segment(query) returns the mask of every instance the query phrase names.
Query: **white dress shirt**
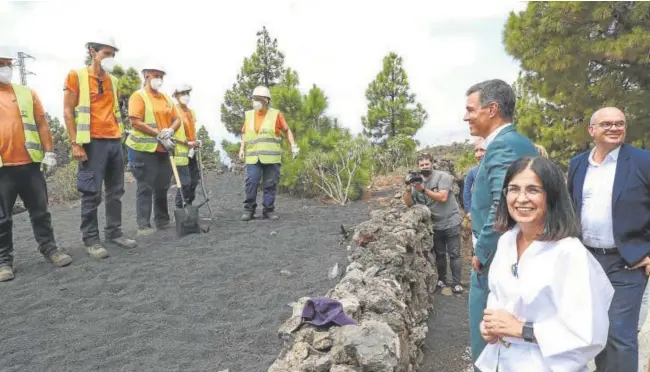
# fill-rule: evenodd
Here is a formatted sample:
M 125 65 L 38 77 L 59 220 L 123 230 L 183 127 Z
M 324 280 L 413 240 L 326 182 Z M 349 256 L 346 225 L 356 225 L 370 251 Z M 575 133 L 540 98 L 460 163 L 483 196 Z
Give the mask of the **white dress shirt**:
M 504 124 L 497 128 L 490 134 L 486 137 L 481 145 L 482 149 L 487 149 L 488 146 L 502 130 L 508 126 L 509 126 L 513 125 L 510 123 L 506 123 L 508 124 Z
M 582 240 L 585 245 L 596 248 L 614 248 L 616 245 L 613 232 L 612 203 L 613 188 L 620 146 L 607 155 L 601 164 L 598 164 L 594 161 L 595 147 L 591 152 L 588 159 L 589 162 L 583 187 L 583 195 L 581 215 L 582 235 Z

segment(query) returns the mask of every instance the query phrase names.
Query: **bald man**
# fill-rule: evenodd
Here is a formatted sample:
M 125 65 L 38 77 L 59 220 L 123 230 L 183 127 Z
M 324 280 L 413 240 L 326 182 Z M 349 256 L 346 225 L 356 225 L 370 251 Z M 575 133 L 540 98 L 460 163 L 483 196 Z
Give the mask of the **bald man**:
M 613 285 L 615 292 L 609 312 L 610 324 L 607 344 L 604 349 L 595 359 L 598 372 L 638 371 L 638 348 L 637 329 L 642 298 L 650 268 L 650 152 L 625 144 L 627 121 L 622 111 L 613 107 L 607 107 L 594 112 L 587 129 L 594 142 L 594 148 L 573 158 L 570 163 L 568 175 L 568 188 L 581 219 L 583 244 L 599 262 Z

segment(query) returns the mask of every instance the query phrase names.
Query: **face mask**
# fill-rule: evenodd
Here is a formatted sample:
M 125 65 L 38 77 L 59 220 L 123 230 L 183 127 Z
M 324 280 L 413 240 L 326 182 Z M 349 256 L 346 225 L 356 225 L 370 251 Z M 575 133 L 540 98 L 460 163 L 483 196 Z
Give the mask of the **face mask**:
M 8 66 L 4 66 L 6 67 L 0 67 L 0 82 L 3 83 L 7 84 L 11 82 L 12 80 L 13 75 L 13 71 L 12 67 Z
M 110 57 L 109 57 L 102 59 L 100 63 L 103 70 L 108 73 L 112 73 L 116 64 L 114 58 Z
M 152 89 L 158 91 L 162 85 L 163 84 L 163 80 L 160 78 L 154 78 L 150 80 L 150 85 Z
M 263 105 L 262 103 L 256 100 L 254 101 L 253 102 L 253 106 L 254 110 L 258 110 L 262 109 Z
M 420 170 L 420 173 L 424 176 L 426 177 L 430 176 L 432 171 L 430 170 Z
M 190 100 L 190 96 L 188 95 L 184 95 L 180 97 L 179 100 L 182 104 L 186 105 L 188 104 Z

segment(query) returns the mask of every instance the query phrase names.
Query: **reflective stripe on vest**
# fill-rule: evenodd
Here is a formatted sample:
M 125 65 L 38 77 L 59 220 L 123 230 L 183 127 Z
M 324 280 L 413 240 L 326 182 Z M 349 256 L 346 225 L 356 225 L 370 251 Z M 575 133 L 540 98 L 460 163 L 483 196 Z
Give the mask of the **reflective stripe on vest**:
M 85 144 L 90 142 L 90 105 L 89 72 L 89 68 L 84 68 L 77 70 L 79 85 L 79 102 L 75 109 L 75 118 L 77 133 L 75 141 L 79 144 Z M 120 130 L 120 136 L 123 132 L 124 128 L 117 95 L 117 89 L 119 82 L 118 78 L 109 74 L 111 79 L 114 108 L 114 114 Z
M 155 152 L 158 145 L 157 139 L 134 128 L 133 128 L 124 144 L 136 151 L 149 152 Z M 144 124 L 156 130 L 158 127 L 153 111 L 153 106 L 150 98 L 148 94 L 143 88 L 133 93 L 140 95 L 144 101 L 145 107 Z M 168 103 L 169 107 L 173 107 L 173 103 L 167 95 L 163 94 Z
M 180 121 L 180 125 L 179 129 L 175 132 L 174 136 L 178 141 L 175 147 L 174 161 L 177 166 L 185 166 L 189 164 L 189 147 L 181 142 L 187 142 L 187 136 L 185 130 L 185 124 L 183 114 L 183 109 L 177 104 L 177 110 L 179 114 Z
M 275 128 L 279 112 L 277 109 L 269 108 L 260 128 L 259 133 L 255 133 L 255 116 L 256 114 L 254 110 L 247 111 L 245 115 L 245 122 L 246 130 L 244 134 L 245 150 L 245 164 L 254 164 L 259 161 L 264 164 L 274 164 L 281 163 L 282 146 L 281 148 L 282 138 L 275 136 Z
M 41 162 L 43 159 L 43 151 L 34 116 L 34 108 L 33 97 L 31 89 L 25 86 L 16 84 L 12 84 L 21 116 L 23 126 L 25 141 L 25 146 L 33 162 Z M 0 157 L 0 167 L 4 166 L 1 158 Z

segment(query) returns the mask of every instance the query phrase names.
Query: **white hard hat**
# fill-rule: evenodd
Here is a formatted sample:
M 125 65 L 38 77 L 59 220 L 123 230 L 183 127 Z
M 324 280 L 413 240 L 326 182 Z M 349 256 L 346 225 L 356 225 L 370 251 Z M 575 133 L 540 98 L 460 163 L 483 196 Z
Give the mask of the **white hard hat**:
M 8 48 L 6 48 L 2 47 L 1 49 L 0 47 L 0 59 L 14 59 L 16 58 L 13 52 Z
M 176 93 L 190 91 L 192 90 L 192 86 L 190 84 L 186 83 L 182 83 L 177 85 L 176 85 L 172 93 L 174 96 Z
M 115 40 L 113 37 L 105 33 L 101 32 L 99 33 L 98 33 L 86 43 L 86 47 L 87 47 L 92 43 L 108 46 L 113 47 L 117 53 L 119 50 L 116 45 Z
M 166 73 L 165 69 L 162 65 L 162 64 L 154 62 L 155 63 L 150 63 L 146 64 L 144 68 L 143 67 L 142 72 L 149 70 L 153 70 L 162 72 L 164 74 Z
M 253 91 L 252 96 L 256 96 L 269 98 L 270 99 L 271 97 L 270 92 L 268 88 L 264 86 L 257 86 Z

